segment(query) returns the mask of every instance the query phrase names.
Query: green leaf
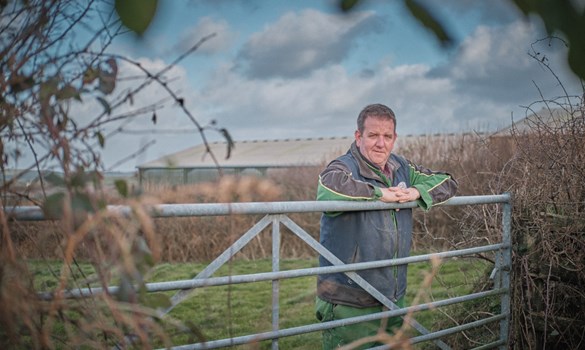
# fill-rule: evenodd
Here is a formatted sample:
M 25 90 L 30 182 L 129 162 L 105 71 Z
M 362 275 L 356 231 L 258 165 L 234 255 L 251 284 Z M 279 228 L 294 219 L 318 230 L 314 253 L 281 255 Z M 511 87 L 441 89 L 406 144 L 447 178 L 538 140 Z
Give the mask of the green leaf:
M 108 114 L 109 116 L 111 113 L 111 108 L 108 102 L 103 98 L 99 96 L 97 96 L 96 99 L 101 103 L 104 108 L 104 112 Z
M 91 201 L 90 197 L 86 194 L 82 193 L 75 193 L 72 197 L 72 208 L 74 211 L 84 213 L 89 212 L 94 213 L 95 209 L 92 204 Z
M 56 80 L 55 79 L 51 79 L 47 81 L 40 84 L 39 97 L 41 101 L 47 100 L 58 92 L 58 84 Z
M 149 26 L 157 10 L 158 0 L 115 0 L 115 9 L 123 25 L 141 36 Z
M 533 10 L 531 0 L 511 0 L 522 12 L 525 15 L 527 15 Z
M 35 85 L 35 80 L 31 77 L 25 77 L 17 75 L 10 79 L 9 82 L 10 88 L 12 93 L 16 93 L 24 91 L 29 89 Z
M 124 197 L 127 198 L 129 194 L 128 185 L 126 181 L 121 179 L 119 179 L 114 182 L 115 186 L 119 194 Z
M 102 133 L 98 131 L 96 134 L 95 134 L 98 139 L 99 144 L 101 148 L 104 148 L 105 144 L 105 138 Z
M 98 186 L 100 185 L 103 179 L 103 175 L 98 171 L 96 170 L 92 170 L 94 171 L 87 172 L 85 175 L 85 179 L 86 177 L 87 181 L 91 181 L 93 185 L 97 187 Z
M 576 45 L 569 48 L 568 59 L 569 66 L 576 75 L 585 81 L 585 65 L 582 63 L 585 62 L 585 45 L 581 44 L 583 47 L 579 47 Z
M 68 84 L 61 89 L 56 93 L 56 98 L 59 100 L 66 100 L 71 98 L 75 98 L 76 100 L 81 101 L 81 99 L 79 91 L 72 86 Z
M 429 10 L 415 0 L 405 0 L 405 4 L 411 13 L 419 22 L 432 31 L 440 42 L 442 46 L 449 46 L 453 44 L 453 39 L 443 26 L 435 17 Z
M 65 185 L 65 181 L 63 177 L 60 176 L 55 173 L 51 172 L 46 176 L 44 178 L 46 181 L 55 186 L 63 186 Z
M 69 179 L 69 183 L 73 188 L 80 189 L 84 188 L 86 185 L 88 180 L 83 170 L 78 170 L 72 174 Z
M 90 171 L 86 172 L 83 168 L 79 168 L 72 174 L 69 181 L 71 186 L 78 189 L 84 189 L 88 183 L 90 183 L 97 187 L 98 187 L 103 179 L 102 174 L 98 171 Z
M 155 263 L 152 253 L 144 237 L 138 237 L 134 247 L 134 257 L 136 265 L 139 271 L 145 272 L 149 270 L 150 268 L 154 267 Z
M 63 214 L 63 209 L 65 198 L 65 193 L 61 192 L 58 192 L 47 197 L 47 198 L 43 204 L 42 207 L 43 212 L 46 218 L 51 219 L 58 219 L 62 218 Z
M 94 69 L 91 67 L 89 67 L 84 73 L 82 81 L 83 85 L 85 85 L 89 84 L 95 80 L 98 76 L 99 75 L 98 71 Z
M 341 0 L 339 5 L 342 11 L 347 12 L 351 10 L 356 6 L 359 1 L 360 0 Z

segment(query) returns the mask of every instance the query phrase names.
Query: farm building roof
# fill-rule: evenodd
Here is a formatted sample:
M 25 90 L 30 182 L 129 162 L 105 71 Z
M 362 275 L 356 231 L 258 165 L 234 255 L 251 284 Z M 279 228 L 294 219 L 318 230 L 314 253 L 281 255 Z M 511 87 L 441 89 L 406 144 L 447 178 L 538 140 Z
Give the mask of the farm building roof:
M 226 159 L 227 149 L 227 142 L 214 142 L 208 144 L 220 167 L 231 168 L 254 167 L 281 167 L 304 166 L 317 166 L 329 161 L 346 152 L 353 141 L 353 138 L 345 137 L 333 137 L 329 138 L 318 138 L 267 140 L 235 141 L 230 157 Z M 207 153 L 205 143 L 195 146 L 140 165 L 136 168 L 143 169 L 166 168 L 183 168 L 200 169 L 217 167 L 211 155 Z
M 569 127 L 570 123 L 578 121 L 580 119 L 582 122 L 584 115 L 579 111 L 571 112 L 562 108 L 550 109 L 543 108 L 539 111 L 531 114 L 518 121 L 513 122 L 510 126 L 504 128 L 497 131 L 494 135 L 509 135 L 513 133 L 520 134 L 532 133 L 543 129 L 558 130 Z

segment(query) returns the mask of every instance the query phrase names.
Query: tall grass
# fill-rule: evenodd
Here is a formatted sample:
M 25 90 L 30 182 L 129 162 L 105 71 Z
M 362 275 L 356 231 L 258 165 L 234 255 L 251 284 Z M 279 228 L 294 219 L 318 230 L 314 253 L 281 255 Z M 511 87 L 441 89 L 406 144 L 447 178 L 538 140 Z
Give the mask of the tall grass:
M 318 177 L 322 167 L 309 167 L 292 170 L 272 170 L 267 178 L 226 176 L 218 181 L 185 185 L 167 185 L 159 183 L 145 183 L 143 198 L 150 203 L 216 203 L 266 201 L 306 201 L 315 199 Z M 506 189 L 493 187 L 494 175 L 487 169 L 499 167 L 512 157 L 502 150 L 511 150 L 499 144 L 509 142 L 506 138 L 487 139 L 482 134 L 467 134 L 463 135 L 426 136 L 405 138 L 396 150 L 413 161 L 433 169 L 444 170 L 453 174 L 460 184 L 459 195 L 498 193 Z M 232 216 L 228 221 L 223 217 L 162 218 L 153 220 L 160 239 L 162 261 L 176 262 L 209 261 L 231 245 L 246 228 L 250 228 L 258 220 L 258 216 Z M 495 222 L 489 227 L 463 227 L 461 223 L 468 216 L 483 216 L 485 209 L 463 208 L 437 208 L 429 212 L 415 211 L 416 222 L 414 248 L 427 250 L 468 246 L 475 244 L 479 239 L 496 241 L 499 237 L 499 222 Z M 42 256 L 49 258 L 60 258 L 61 227 L 47 223 L 19 223 L 11 224 L 20 252 L 27 257 L 36 258 Z M 253 259 L 270 257 L 271 242 L 264 238 L 269 233 L 264 233 L 240 254 L 240 258 Z M 286 235 L 283 242 L 285 258 L 304 258 L 312 256 L 312 249 L 300 241 Z M 292 219 L 318 240 L 320 213 L 304 214 L 290 214 Z M 109 204 L 123 203 L 122 199 L 110 196 Z M 82 249 L 78 250 L 79 257 L 87 257 L 87 252 Z M 497 151 L 486 146 L 490 147 L 497 145 Z

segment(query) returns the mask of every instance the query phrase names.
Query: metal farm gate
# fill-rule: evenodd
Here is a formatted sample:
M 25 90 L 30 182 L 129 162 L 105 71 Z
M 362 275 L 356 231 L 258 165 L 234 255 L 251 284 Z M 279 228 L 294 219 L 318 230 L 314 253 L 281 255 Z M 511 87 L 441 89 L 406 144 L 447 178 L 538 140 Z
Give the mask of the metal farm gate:
M 502 204 L 501 243 L 416 256 L 406 258 L 351 264 L 344 264 L 309 234 L 288 217 L 289 213 L 394 209 L 416 207 L 415 203 L 392 204 L 379 202 L 310 201 L 209 204 L 171 204 L 154 206 L 152 217 L 222 216 L 236 214 L 240 215 L 265 214 L 261 219 L 193 279 L 152 283 L 146 285 L 148 292 L 155 292 L 179 290 L 172 298 L 172 306 L 163 312 L 166 313 L 188 297 L 194 288 L 266 281 L 272 281 L 272 331 L 231 338 L 179 346 L 172 349 L 212 349 L 268 340 L 272 340 L 272 349 L 278 349 L 278 339 L 360 322 L 405 315 L 409 313 L 500 295 L 500 313 L 495 315 L 447 329 L 431 332 L 413 319 L 408 322 L 421 334 L 410 339 L 413 344 L 432 340 L 440 349 L 451 349 L 440 338 L 444 336 L 499 321 L 499 339 L 475 349 L 507 348 L 510 316 L 511 225 L 511 198 L 509 194 L 454 197 L 440 206 L 452 206 Z M 361 270 L 427 261 L 436 258 L 445 259 L 486 252 L 495 252 L 495 264 L 491 277 L 494 282 L 492 290 L 401 308 L 395 305 L 355 272 Z M 388 311 L 354 318 L 283 329 L 279 327 L 280 310 L 279 305 L 280 280 L 342 271 L 389 309 Z M 272 225 L 272 272 L 220 277 L 212 277 L 215 272 L 265 229 Z M 281 224 L 333 264 L 328 267 L 280 271 Z M 43 220 L 43 214 L 38 207 L 16 207 L 10 214 L 18 220 Z M 68 290 L 69 297 L 89 296 L 101 292 L 100 288 Z M 108 209 L 123 213 L 131 210 L 125 207 L 111 205 Z M 109 287 L 110 292 L 115 293 L 118 287 Z M 386 344 L 375 349 L 389 349 Z

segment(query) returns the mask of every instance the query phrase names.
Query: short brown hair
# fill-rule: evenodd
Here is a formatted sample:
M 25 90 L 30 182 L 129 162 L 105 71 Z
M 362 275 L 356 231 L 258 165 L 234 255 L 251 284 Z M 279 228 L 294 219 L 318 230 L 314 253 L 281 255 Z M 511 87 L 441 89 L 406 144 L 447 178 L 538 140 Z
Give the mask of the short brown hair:
M 364 131 L 364 127 L 365 121 L 368 117 L 376 117 L 384 119 L 388 119 L 393 121 L 395 130 L 396 132 L 396 118 L 394 112 L 388 107 L 382 104 L 372 104 L 363 108 L 358 117 L 357 122 L 358 131 L 361 133 Z

